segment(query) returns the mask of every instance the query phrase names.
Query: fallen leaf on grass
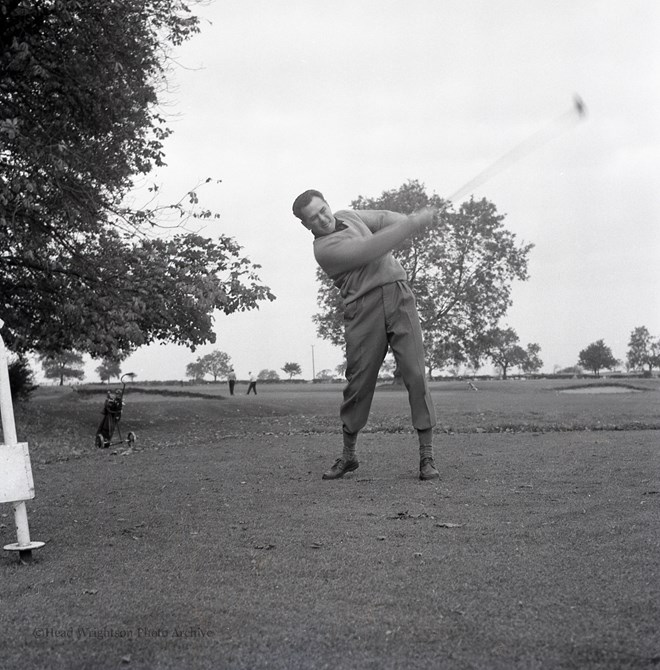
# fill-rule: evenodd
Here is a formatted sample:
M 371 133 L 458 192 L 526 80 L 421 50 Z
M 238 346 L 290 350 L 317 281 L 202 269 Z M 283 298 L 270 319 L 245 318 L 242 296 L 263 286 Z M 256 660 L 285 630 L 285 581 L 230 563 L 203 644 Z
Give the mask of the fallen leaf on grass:
M 448 522 L 442 522 L 434 524 L 436 527 L 445 528 L 456 528 L 461 527 L 465 524 L 454 523 Z
M 96 589 L 84 589 L 83 592 L 83 594 L 90 595 L 94 595 L 98 593 L 98 590 Z
M 309 545 L 312 548 L 317 549 L 322 548 L 323 545 L 322 544 L 317 542 L 314 542 Z

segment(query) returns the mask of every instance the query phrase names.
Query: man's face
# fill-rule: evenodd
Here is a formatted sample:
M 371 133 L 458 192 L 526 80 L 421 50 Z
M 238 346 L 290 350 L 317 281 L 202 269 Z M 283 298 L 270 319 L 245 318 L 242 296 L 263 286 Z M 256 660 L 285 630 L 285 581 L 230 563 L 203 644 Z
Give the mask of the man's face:
M 303 224 L 317 236 L 322 236 L 327 235 L 335 231 L 335 220 L 334 215 L 326 201 L 315 195 L 310 202 L 310 203 L 301 209 L 302 219 Z

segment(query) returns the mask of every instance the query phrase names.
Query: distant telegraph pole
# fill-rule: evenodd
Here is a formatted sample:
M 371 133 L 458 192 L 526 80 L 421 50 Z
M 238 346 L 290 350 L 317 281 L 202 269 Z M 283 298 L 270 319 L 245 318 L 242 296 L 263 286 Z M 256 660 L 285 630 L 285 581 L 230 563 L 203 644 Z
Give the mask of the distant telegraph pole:
M 313 371 L 312 382 L 315 378 L 315 366 L 314 349 L 314 345 L 311 345 L 312 355 L 312 369 Z

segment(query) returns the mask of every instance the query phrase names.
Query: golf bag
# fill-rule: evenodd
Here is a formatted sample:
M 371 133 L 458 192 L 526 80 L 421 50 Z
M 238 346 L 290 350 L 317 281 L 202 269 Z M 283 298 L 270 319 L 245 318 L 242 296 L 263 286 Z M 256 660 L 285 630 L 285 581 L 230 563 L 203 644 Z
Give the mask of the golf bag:
M 123 399 L 125 387 L 125 383 L 122 375 L 122 381 L 123 385 L 121 389 L 107 392 L 106 398 L 103 409 L 103 417 L 96 434 L 95 443 L 98 448 L 107 448 L 111 446 L 125 442 L 131 445 L 136 441 L 136 435 L 131 430 L 127 435 L 126 440 L 122 439 L 119 423 L 121 419 L 124 403 Z M 112 442 L 115 430 L 118 432 L 119 442 Z

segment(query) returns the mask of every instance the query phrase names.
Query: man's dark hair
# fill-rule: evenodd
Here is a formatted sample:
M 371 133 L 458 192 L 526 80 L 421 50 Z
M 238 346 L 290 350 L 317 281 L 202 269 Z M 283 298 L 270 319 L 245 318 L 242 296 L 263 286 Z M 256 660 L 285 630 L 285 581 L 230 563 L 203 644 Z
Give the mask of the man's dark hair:
M 317 197 L 324 201 L 326 200 L 323 195 L 319 190 L 309 189 L 300 194 L 294 201 L 292 209 L 293 209 L 293 214 L 302 221 L 303 217 L 301 210 L 309 204 L 314 197 Z

